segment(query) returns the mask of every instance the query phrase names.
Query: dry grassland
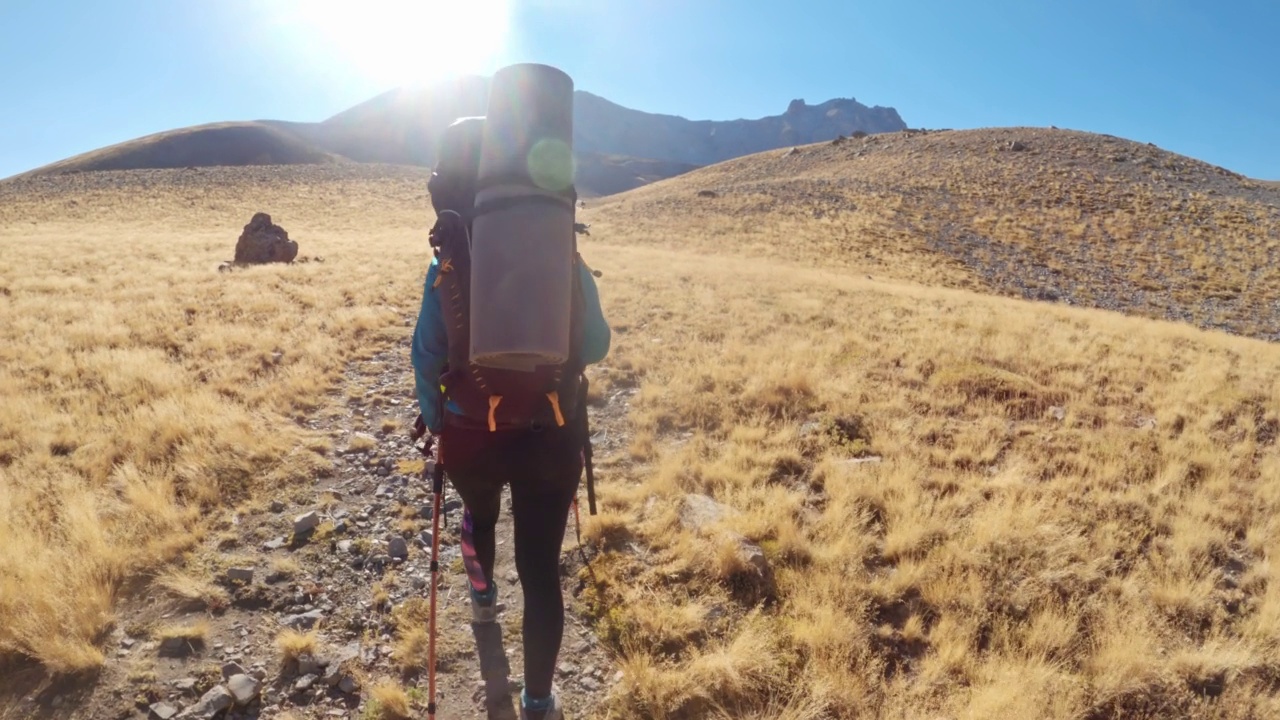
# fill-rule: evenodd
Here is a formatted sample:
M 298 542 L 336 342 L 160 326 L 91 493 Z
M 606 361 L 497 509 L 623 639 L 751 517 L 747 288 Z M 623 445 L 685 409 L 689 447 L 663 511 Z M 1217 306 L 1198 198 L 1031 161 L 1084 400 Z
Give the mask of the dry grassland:
M 712 257 L 728 254 L 768 255 L 833 268 L 854 268 L 893 278 L 1040 299 L 1069 300 L 1075 304 L 1222 329 L 1249 336 L 1280 340 L 1280 209 L 1280 190 L 1195 160 L 1125 139 L 1063 130 L 1017 128 L 885 135 L 764 153 L 723 163 L 627 194 L 590 203 L 597 229 L 621 243 L 664 246 L 676 244 Z M 1020 143 L 1023 150 L 1007 150 L 1010 142 Z
M 602 391 L 639 383 L 632 410 L 631 459 L 602 470 L 602 514 L 591 522 L 591 536 L 606 552 L 595 561 L 596 581 L 586 600 L 621 657 L 624 679 L 609 718 L 950 718 L 1265 717 L 1280 711 L 1280 584 L 1275 581 L 1280 502 L 1280 347 L 1115 315 L 860 279 L 844 274 L 721 257 L 711 264 L 669 251 L 611 249 L 601 253 L 608 309 L 619 330 Z M 705 538 L 681 526 L 678 515 L 686 493 L 706 494 L 740 511 L 722 524 L 763 547 L 776 573 L 774 593 L 757 606 L 739 583 L 749 570 L 715 533 Z M 872 453 L 882 462 L 854 462 Z
M 1280 506 L 1280 349 L 1272 345 L 1112 314 L 1010 300 L 914 283 L 867 280 L 866 273 L 889 267 L 932 281 L 969 277 L 931 255 L 880 242 L 873 223 L 842 241 L 893 261 L 835 254 L 836 241 L 767 260 L 756 256 L 793 226 L 821 239 L 822 219 L 777 218 L 775 225 L 704 213 L 694 225 L 623 209 L 643 192 L 582 216 L 594 226 L 585 246 L 615 332 L 614 348 L 592 385 L 602 397 L 630 403 L 626 450 L 599 459 L 601 515 L 588 520 L 588 538 L 599 548 L 577 606 L 592 614 L 625 675 L 602 712 L 610 718 L 954 718 L 1263 717 L 1280 712 L 1280 582 L 1275 578 Z M 130 578 L 148 573 L 198 539 L 204 515 L 260 486 L 309 477 L 327 464 L 298 421 L 323 411 L 324 395 L 341 364 L 404 338 L 403 317 L 417 310 L 428 220 L 420 175 L 373 179 L 364 168 L 214 171 L 199 181 L 170 172 L 112 184 L 86 176 L 50 184 L 24 206 L 0 196 L 0 584 L 0 647 L 65 671 L 103 661 L 95 641 Z M 216 274 L 242 225 L 256 209 L 269 211 L 320 262 Z M 687 493 L 706 494 L 737 511 L 695 533 L 678 519 Z M 761 545 L 774 573 L 771 587 L 756 587 L 727 530 Z M 376 708 L 394 716 L 401 696 L 382 690 Z M 829 256 L 834 269 L 814 269 L 812 259 Z
M 0 493 L 0 653 L 8 660 L 27 656 L 58 672 L 93 668 L 104 660 L 98 641 L 128 583 L 199 542 L 205 517 L 246 498 L 252 490 L 311 478 L 328 466 L 326 441 L 311 437 L 301 423 L 319 410 L 344 364 L 405 334 L 404 317 L 415 314 L 427 248 L 422 229 L 429 219 L 422 174 L 399 170 L 380 180 L 366 169 L 366 176 L 245 169 L 220 173 L 188 172 L 89 175 L 0 187 Z M 300 242 L 302 256 L 323 256 L 327 261 L 218 273 L 218 263 L 231 257 L 241 228 L 256 210 L 266 210 Z

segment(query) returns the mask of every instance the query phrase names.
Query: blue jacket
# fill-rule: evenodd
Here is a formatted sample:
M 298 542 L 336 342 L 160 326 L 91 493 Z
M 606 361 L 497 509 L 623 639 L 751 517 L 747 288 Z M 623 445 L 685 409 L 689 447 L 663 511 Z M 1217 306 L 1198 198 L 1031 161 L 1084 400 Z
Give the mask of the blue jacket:
M 426 428 L 435 435 L 441 431 L 442 419 L 439 415 L 439 401 L 441 392 L 439 378 L 448 358 L 447 335 L 438 298 L 433 288 L 438 270 L 438 260 L 433 258 L 425 279 L 422 303 L 411 346 L 411 358 L 414 369 L 416 394 Z M 594 277 L 586 265 L 579 263 L 585 307 L 583 334 L 583 361 L 588 364 L 598 363 L 607 355 L 611 342 L 611 329 L 604 318 Z M 445 406 L 448 412 L 461 413 L 451 401 Z

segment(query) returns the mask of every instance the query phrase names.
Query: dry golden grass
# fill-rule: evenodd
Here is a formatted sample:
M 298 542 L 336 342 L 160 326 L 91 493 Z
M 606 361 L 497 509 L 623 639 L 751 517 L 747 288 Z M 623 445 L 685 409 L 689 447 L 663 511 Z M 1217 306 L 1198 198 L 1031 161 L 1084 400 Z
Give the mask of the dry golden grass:
M 404 673 L 429 670 L 429 635 L 426 625 L 398 628 L 392 659 L 398 669 Z
M 207 578 L 189 571 L 177 568 L 168 568 L 155 579 L 155 584 L 183 607 L 216 610 L 224 609 L 230 605 L 230 596 L 227 590 Z
M 1144 144 L 1096 134 L 1036 128 L 1004 128 L 919 134 L 895 133 L 740 158 L 618 196 L 591 201 L 585 214 L 595 234 L 613 243 L 658 246 L 678 245 L 696 252 L 703 263 L 727 255 L 766 256 L 924 283 L 1028 297 L 1059 297 L 1080 306 L 1108 308 L 1164 319 L 1183 320 L 1252 336 L 1280 337 L 1280 313 L 1269 300 L 1280 295 L 1280 189 Z M 1026 144 L 1025 152 L 1003 150 L 1011 140 Z
M 644 189 L 586 213 L 594 236 L 583 243 L 615 332 L 613 350 L 592 385 L 603 401 L 629 404 L 627 445 L 599 462 L 601 515 L 588 520 L 587 535 L 602 548 L 583 601 L 625 675 L 600 715 L 615 718 L 1044 717 L 1265 717 L 1280 711 L 1280 584 L 1275 583 L 1280 501 L 1280 347 L 1107 313 L 996 298 L 928 284 L 982 286 L 968 271 L 941 260 L 895 218 L 911 196 L 867 204 L 873 217 L 836 230 L 821 218 L 772 213 L 765 187 L 755 220 L 740 203 L 674 217 L 688 206 Z M 109 187 L 89 176 L 51 185 L 26 206 L 0 201 L 0 368 L 6 403 L 0 469 L 0 583 L 0 633 L 2 647 L 64 669 L 100 661 L 94 635 L 108 623 L 121 578 L 170 558 L 194 541 L 190 524 L 209 504 L 306 475 L 331 451 L 289 421 L 317 412 L 343 363 L 402 339 L 420 297 L 427 223 L 419 181 L 296 169 L 210 173 L 202 183 L 175 173 Z M 255 209 L 268 210 L 324 262 L 216 275 L 241 225 Z M 737 510 L 701 534 L 681 526 L 678 508 L 687 493 L 704 493 Z M 751 592 L 730 531 L 761 546 L 775 572 L 770 593 Z M 920 282 L 865 279 L 873 260 L 882 268 Z M 403 658 L 415 654 L 411 622 L 395 637 Z M 140 352 L 136 371 L 113 355 L 90 362 L 96 352 Z M 841 254 L 834 232 L 875 257 Z M 1027 215 L 1027 233 L 1050 215 Z
M 287 557 L 273 558 L 270 564 L 271 573 L 285 580 L 292 579 L 302 573 L 303 567 L 296 559 Z
M 375 609 L 382 609 L 390 603 L 390 588 L 394 586 L 394 577 L 387 577 L 374 583 L 370 591 L 373 605 Z
M 404 316 L 415 314 L 427 253 L 422 229 L 429 219 L 420 172 L 373 171 L 365 180 L 310 169 L 284 177 L 271 168 L 221 173 L 184 172 L 87 175 L 0 186 L 0 435 L 0 656 L 33 658 L 54 671 L 73 671 L 102 663 L 98 642 L 128 577 L 175 557 L 202 539 L 204 515 L 257 489 L 309 478 L 327 462 L 328 441 L 308 434 L 298 422 L 323 405 L 346 363 L 405 335 Z M 219 262 L 230 258 L 242 225 L 257 210 L 269 211 L 300 242 L 302 256 L 327 256 L 326 262 L 215 272 Z
M 373 451 L 377 445 L 376 441 L 370 437 L 360 436 L 356 436 L 348 445 L 348 451 L 353 453 Z
M 282 663 L 286 664 L 305 655 L 316 655 L 319 645 L 319 636 L 317 631 L 300 632 L 292 629 L 285 629 L 278 634 L 275 641 Z
M 409 695 L 400 685 L 388 680 L 377 682 L 371 689 L 371 700 L 362 716 L 366 720 L 406 720 L 411 717 L 411 708 Z
M 764 717 L 784 706 L 795 717 L 1254 717 L 1280 709 L 1272 682 L 1280 668 L 1280 596 L 1271 579 L 1280 497 L 1280 347 L 1133 318 L 730 258 L 694 265 L 678 252 L 593 248 L 617 336 L 599 384 L 605 391 L 640 383 L 629 414 L 634 436 L 647 439 L 640 464 L 612 463 L 600 486 L 602 513 L 587 531 L 606 550 L 595 562 L 596 584 L 585 598 L 626 673 L 608 717 Z M 741 511 L 721 523 L 764 547 L 777 576 L 774 599 L 757 608 L 738 593 L 739 560 L 679 525 L 678 506 L 686 493 L 704 493 Z M 869 454 L 882 462 L 851 462 Z
M 162 641 L 178 639 L 191 644 L 198 644 L 203 643 L 208 635 L 210 626 L 206 619 L 187 623 L 166 625 L 157 629 L 154 634 L 155 639 Z

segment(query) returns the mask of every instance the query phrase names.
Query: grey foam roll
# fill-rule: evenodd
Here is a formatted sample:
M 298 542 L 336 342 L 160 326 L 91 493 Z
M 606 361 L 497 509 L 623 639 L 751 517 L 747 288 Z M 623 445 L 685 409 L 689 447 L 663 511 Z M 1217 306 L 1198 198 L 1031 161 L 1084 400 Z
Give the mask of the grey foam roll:
M 564 363 L 570 348 L 570 308 L 573 282 L 574 210 L 571 198 L 573 167 L 571 143 L 573 82 L 564 72 L 546 65 L 524 64 L 504 68 L 494 75 L 483 134 L 472 230 L 471 362 L 484 366 L 531 371 L 536 365 Z M 495 199 L 504 201 L 492 210 Z

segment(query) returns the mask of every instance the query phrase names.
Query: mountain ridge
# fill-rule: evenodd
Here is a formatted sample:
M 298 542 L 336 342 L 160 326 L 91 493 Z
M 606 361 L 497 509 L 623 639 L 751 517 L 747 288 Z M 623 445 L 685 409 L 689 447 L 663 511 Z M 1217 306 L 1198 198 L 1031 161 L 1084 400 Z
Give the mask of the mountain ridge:
M 14 176 L 21 177 L 101 170 L 345 162 L 424 166 L 434 164 L 437 139 L 444 128 L 458 118 L 486 113 L 489 78 L 470 74 L 419 88 L 402 87 L 383 92 L 318 122 L 263 119 L 253 121 L 210 123 L 155 133 L 65 158 Z M 833 139 L 858 132 L 877 133 L 904 130 L 907 126 L 894 108 L 879 106 L 869 107 L 852 98 L 833 98 L 815 106 L 794 99 L 784 113 L 752 119 L 696 120 L 628 108 L 585 90 L 574 90 L 574 143 L 582 196 L 588 197 L 614 194 L 704 166 L 766 150 Z

